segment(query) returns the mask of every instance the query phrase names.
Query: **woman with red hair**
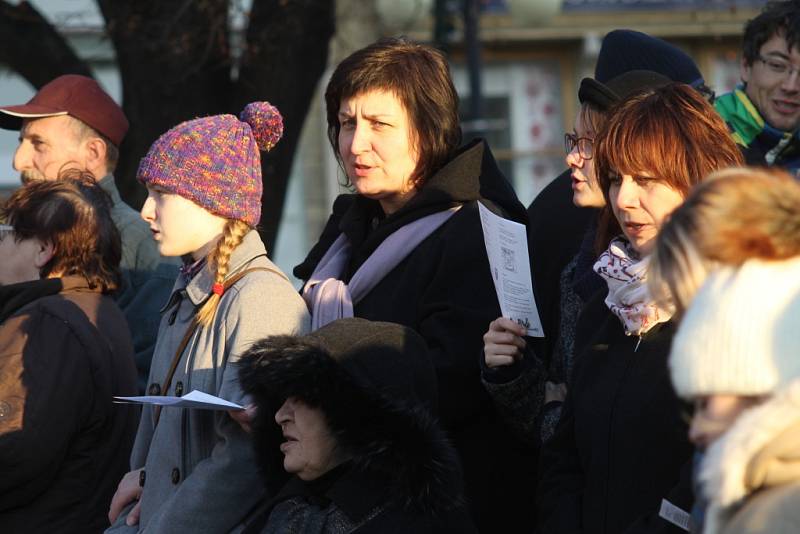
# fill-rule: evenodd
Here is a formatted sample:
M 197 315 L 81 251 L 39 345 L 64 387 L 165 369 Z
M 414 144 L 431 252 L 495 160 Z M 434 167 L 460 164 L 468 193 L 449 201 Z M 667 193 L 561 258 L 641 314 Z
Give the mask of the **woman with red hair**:
M 556 434 L 543 448 L 539 506 L 541 532 L 621 532 L 636 526 L 651 530 L 671 527 L 658 513 L 664 499 L 685 510 L 690 509 L 689 471 L 692 448 L 686 436 L 686 423 L 680 418 L 681 405 L 670 385 L 667 358 L 674 328 L 671 309 L 656 302 L 647 288 L 648 262 L 659 230 L 672 211 L 680 205 L 692 187 L 713 171 L 741 164 L 741 156 L 721 119 L 698 93 L 684 84 L 670 84 L 638 95 L 618 106 L 599 133 L 595 153 L 597 174 L 607 202 L 601 217 L 596 243 L 600 256 L 593 269 L 608 283 L 608 294 L 600 293 L 585 306 L 577 326 L 576 364 Z

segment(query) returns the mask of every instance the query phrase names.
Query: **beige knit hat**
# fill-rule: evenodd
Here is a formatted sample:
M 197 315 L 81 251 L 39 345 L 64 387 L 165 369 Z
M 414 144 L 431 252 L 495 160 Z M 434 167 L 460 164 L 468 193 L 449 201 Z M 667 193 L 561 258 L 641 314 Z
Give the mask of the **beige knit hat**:
M 757 395 L 769 393 L 800 376 L 800 257 L 782 261 L 751 260 L 739 267 L 725 267 L 711 274 L 693 299 L 673 340 L 669 363 L 674 386 L 678 394 L 685 398 L 713 394 Z

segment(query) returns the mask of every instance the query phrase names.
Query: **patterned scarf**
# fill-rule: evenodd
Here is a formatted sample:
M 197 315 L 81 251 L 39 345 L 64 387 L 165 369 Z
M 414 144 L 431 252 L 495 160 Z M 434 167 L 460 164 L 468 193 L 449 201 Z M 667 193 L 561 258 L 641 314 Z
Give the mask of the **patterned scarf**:
M 627 335 L 641 336 L 657 324 L 666 322 L 672 317 L 672 311 L 659 307 L 650 294 L 646 282 L 646 277 L 649 258 L 639 259 L 638 254 L 624 237 L 620 236 L 613 239 L 608 248 L 598 259 L 593 268 L 607 283 L 609 292 L 605 302 L 611 312 L 621 320 Z

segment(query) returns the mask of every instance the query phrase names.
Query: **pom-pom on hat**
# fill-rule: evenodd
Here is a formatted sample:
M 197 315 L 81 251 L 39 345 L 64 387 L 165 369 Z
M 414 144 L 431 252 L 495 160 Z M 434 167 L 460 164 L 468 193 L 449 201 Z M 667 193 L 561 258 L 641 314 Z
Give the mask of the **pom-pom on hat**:
M 800 376 L 800 256 L 789 260 L 777 261 L 750 260 L 739 267 L 724 267 L 710 275 L 692 301 L 673 340 L 669 362 L 673 383 L 678 394 L 685 398 L 711 394 L 760 395 L 771 393 Z
M 146 185 L 155 186 L 188 199 L 217 215 L 230 219 L 242 220 L 251 226 L 257 225 L 260 219 L 261 209 L 262 181 L 260 151 L 270 151 L 283 134 L 283 121 L 278 109 L 267 102 L 254 102 L 247 105 L 238 118 L 228 114 L 205 117 L 184 122 L 171 129 L 156 140 L 140 163 L 137 178 Z

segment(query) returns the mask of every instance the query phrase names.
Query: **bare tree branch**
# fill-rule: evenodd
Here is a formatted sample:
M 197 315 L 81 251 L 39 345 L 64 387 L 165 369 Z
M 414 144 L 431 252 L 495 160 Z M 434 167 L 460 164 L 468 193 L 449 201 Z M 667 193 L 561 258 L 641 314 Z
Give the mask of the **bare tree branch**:
M 106 31 L 114 47 L 123 89 L 123 108 L 132 126 L 120 148 L 120 158 L 115 174 L 122 197 L 133 206 L 139 206 L 144 198 L 144 190 L 135 180 L 138 162 L 158 136 L 182 121 L 199 116 L 220 113 L 238 114 L 247 102 L 268 99 L 281 110 L 285 120 L 284 138 L 263 161 L 264 181 L 262 236 L 269 248 L 275 242 L 293 159 L 303 124 L 318 81 L 325 68 L 329 42 L 334 30 L 334 0 L 255 0 L 251 12 L 237 81 L 232 80 L 233 63 L 228 11 L 233 0 L 96 0 L 106 22 Z M 26 1 L 16 5 L 0 0 L 0 60 L 38 87 L 60 74 L 71 72 L 91 75 L 88 66 L 81 61 L 54 27 Z
M 59 75 L 73 73 L 92 77 L 91 70 L 85 62 L 78 57 L 64 38 L 29 2 L 23 1 L 16 5 L 0 0 L 0 63 L 4 63 L 24 78 L 37 89 Z

